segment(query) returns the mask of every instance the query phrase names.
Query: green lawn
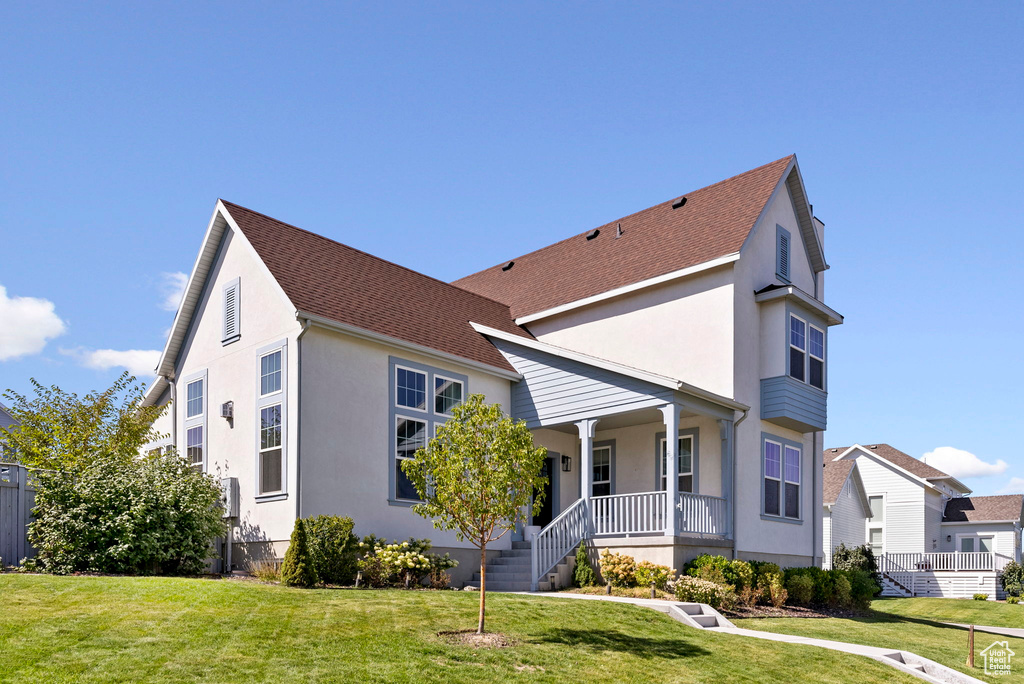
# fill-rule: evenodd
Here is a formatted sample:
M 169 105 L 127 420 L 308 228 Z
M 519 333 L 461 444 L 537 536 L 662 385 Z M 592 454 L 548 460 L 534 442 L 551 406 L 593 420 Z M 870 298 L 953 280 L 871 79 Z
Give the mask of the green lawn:
M 153 578 L 56 577 L 0 574 L 0 680 L 26 682 L 154 681 L 159 682 L 477 682 L 481 681 L 846 682 L 917 682 L 874 661 L 824 650 L 693 630 L 649 609 L 603 602 L 493 594 L 489 599 L 489 626 L 519 640 L 513 648 L 482 650 L 443 643 L 436 632 L 474 626 L 478 597 L 474 592 L 299 590 L 239 581 Z
M 998 682 L 1024 682 L 1024 640 L 980 632 L 975 633 L 976 668 L 970 671 L 966 666 L 968 635 L 967 630 L 941 624 L 947 622 L 995 626 L 1024 627 L 1024 606 L 967 600 L 924 598 L 911 599 L 882 599 L 874 601 L 870 615 L 848 619 L 809 619 L 793 618 L 732 620 L 736 625 L 747 628 L 843 641 L 881 647 L 890 647 L 915 653 L 983 680 Z M 985 677 L 980 652 L 995 640 L 1007 640 L 1011 649 L 1020 656 L 1020 664 L 1011 676 Z

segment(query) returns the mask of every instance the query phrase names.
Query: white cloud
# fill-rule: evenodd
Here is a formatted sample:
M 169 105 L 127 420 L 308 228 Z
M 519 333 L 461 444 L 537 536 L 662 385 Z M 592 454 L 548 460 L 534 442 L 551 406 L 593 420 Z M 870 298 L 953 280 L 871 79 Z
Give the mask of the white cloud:
M 112 368 L 123 368 L 128 370 L 131 374 L 141 378 L 153 377 L 161 352 L 157 350 L 115 350 L 109 349 L 89 350 L 82 348 L 75 349 L 60 349 L 61 353 L 78 359 L 83 366 L 98 370 L 108 370 Z
M 160 292 L 163 297 L 161 304 L 161 308 L 167 311 L 177 312 L 188 281 L 188 274 L 181 272 L 166 272 L 161 274 Z
M 66 325 L 55 313 L 55 305 L 48 300 L 31 297 L 8 297 L 6 287 L 0 286 L 0 362 L 41 352 L 45 346 L 48 339 L 58 337 L 66 331 Z
M 926 463 L 955 477 L 959 478 L 992 476 L 1003 474 L 1008 467 L 1007 463 L 1001 459 L 993 463 L 985 462 L 971 452 L 946 446 L 937 448 L 921 457 Z
M 1007 484 L 996 493 L 1000 494 L 1018 494 L 1024 492 L 1024 478 L 1018 477 L 1014 477 L 1009 480 Z

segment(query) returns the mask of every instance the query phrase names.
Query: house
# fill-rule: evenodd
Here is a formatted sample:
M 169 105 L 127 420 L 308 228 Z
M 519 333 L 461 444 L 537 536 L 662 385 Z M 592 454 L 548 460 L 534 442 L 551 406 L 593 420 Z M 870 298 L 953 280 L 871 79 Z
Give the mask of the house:
M 823 465 L 823 560 L 826 567 L 830 566 L 832 551 L 841 544 L 847 547 L 856 547 L 865 545 L 866 523 L 871 516 L 869 503 L 855 459 L 847 459 L 838 461 L 825 461 Z
M 0 403 L 0 430 L 6 430 L 18 424 L 16 420 L 7 407 Z M 0 460 L 4 456 L 5 443 L 2 432 L 0 432 Z
M 175 445 L 197 468 L 239 482 L 239 516 L 233 537 L 236 559 L 283 556 L 296 515 L 342 514 L 354 517 L 357 533 L 399 538 L 424 537 L 462 561 L 456 581 L 469 580 L 475 564 L 474 550 L 410 511 L 417 496 L 399 465 L 425 443 L 461 399 L 476 392 L 528 424 L 538 444 L 548 447 L 546 504 L 529 527 L 495 544 L 491 589 L 549 587 L 564 558 L 584 539 L 594 551 L 607 547 L 676 567 L 705 551 L 790 565 L 821 563 L 821 472 L 817 460 L 826 423 L 828 329 L 843 318 L 824 303 L 824 225 L 813 216 L 795 156 L 789 156 L 449 283 L 445 283 L 224 200 L 217 202 L 145 403 L 172 406 L 156 427 L 168 437 L 146 448 Z
M 827 449 L 824 454 L 825 481 L 843 469 L 858 474 L 868 505 L 867 512 L 854 507 L 834 505 L 830 512 L 831 528 L 844 530 L 842 541 L 868 544 L 879 558 L 888 593 L 903 595 L 909 592 L 918 595 L 969 596 L 978 593 L 1003 594 L 997 580 L 1000 570 L 1010 561 L 1021 562 L 1021 532 L 1024 515 L 1024 495 L 971 496 L 971 490 L 957 479 L 887 444 L 854 445 L 849 447 Z M 826 537 L 823 549 L 827 557 L 841 539 Z

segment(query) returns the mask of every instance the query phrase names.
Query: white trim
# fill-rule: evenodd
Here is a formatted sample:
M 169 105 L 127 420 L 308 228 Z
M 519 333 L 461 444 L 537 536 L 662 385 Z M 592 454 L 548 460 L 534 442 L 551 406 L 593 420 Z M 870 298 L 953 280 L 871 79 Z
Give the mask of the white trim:
M 545 318 L 650 287 L 734 262 L 740 258 L 740 253 L 736 252 L 725 256 L 631 284 L 578 300 L 514 319 L 517 325 L 524 325 Z
M 807 385 L 808 367 L 807 361 L 808 353 L 808 329 L 809 325 L 808 321 L 790 312 L 787 328 L 787 333 L 788 349 L 790 353 L 790 358 L 787 363 L 788 369 L 788 377 L 803 383 Z M 804 346 L 802 348 L 793 343 L 793 337 L 794 333 L 792 323 L 793 319 L 799 321 L 803 327 L 802 337 Z M 792 352 L 794 348 L 802 354 L 801 371 L 800 379 L 793 375 Z
M 843 316 L 806 292 L 793 285 L 786 285 L 775 289 L 755 294 L 755 302 L 761 303 L 778 299 L 786 299 L 791 298 L 808 308 L 813 312 L 824 317 L 828 326 L 840 325 L 845 320 Z
M 284 403 L 283 401 L 265 404 L 257 407 L 257 447 L 256 482 L 256 497 L 274 496 L 287 493 L 287 472 L 285 467 L 286 453 L 286 448 L 284 424 L 285 420 Z M 281 486 L 278 490 L 262 491 L 263 481 L 262 477 L 263 453 L 278 450 L 280 461 L 280 473 Z M 277 408 L 279 439 L 279 445 L 267 448 L 262 447 L 263 426 L 262 421 L 262 411 Z
M 284 346 L 266 352 L 258 355 L 257 359 L 258 369 L 258 382 L 257 395 L 258 399 L 263 399 L 285 392 L 284 379 L 285 375 L 284 370 Z M 281 366 L 277 372 L 280 377 L 280 387 L 275 391 L 265 394 L 262 393 L 262 381 L 263 377 L 262 368 L 262 359 L 273 354 L 281 354 Z
M 779 492 L 778 497 L 779 513 L 769 513 L 766 509 L 767 499 L 762 493 L 762 507 L 761 514 L 767 516 L 785 518 L 784 512 L 785 508 L 785 493 L 783 485 L 784 477 L 784 449 L 785 445 L 781 442 L 770 439 L 764 439 L 762 444 L 773 444 L 779 447 L 779 468 L 780 472 L 779 477 L 770 476 L 767 472 L 767 451 L 762 445 L 762 481 L 760 485 L 763 493 L 764 489 L 764 484 L 763 480 L 771 480 L 779 483 Z
M 395 376 L 394 380 L 395 384 L 395 406 L 396 412 L 403 410 L 413 411 L 426 414 L 433 413 L 433 409 L 428 402 L 431 394 L 429 390 L 428 384 L 430 373 L 421 370 L 395 363 L 394 366 L 395 372 Z M 424 376 L 424 404 L 423 408 L 418 408 L 411 406 L 400 404 L 398 400 L 398 392 L 399 388 L 398 381 L 398 370 L 402 370 Z
M 807 324 L 806 346 L 807 360 L 806 368 L 807 374 L 807 384 L 820 390 L 825 391 L 826 363 L 825 355 L 827 354 L 826 347 L 827 331 L 809 322 Z M 820 361 L 822 365 L 821 379 L 822 383 L 821 388 L 811 382 L 810 363 L 811 359 Z M 811 350 L 811 329 L 821 333 L 822 337 L 822 356 L 818 358 Z
M 863 454 L 883 463 L 884 465 L 892 468 L 909 478 L 934 491 L 939 491 L 939 489 L 926 480 L 912 473 L 892 462 L 882 456 L 859 444 L 855 444 L 838 456 L 832 459 L 835 461 L 841 460 L 855 450 L 860 450 Z
M 1020 520 L 980 520 L 978 521 L 956 521 L 942 522 L 939 524 L 943 526 L 950 525 L 979 525 L 1002 524 L 1016 524 L 1020 522 Z
M 185 382 L 185 392 L 186 396 L 185 407 L 185 421 L 198 420 L 203 418 L 206 414 L 206 398 L 207 394 L 206 381 L 206 376 L 204 373 L 202 376 L 189 380 Z M 199 398 L 201 404 L 199 413 L 190 415 L 189 410 L 192 400 L 189 396 L 189 389 L 193 384 L 201 383 L 201 392 Z
M 463 357 L 402 340 L 306 312 L 296 311 L 296 319 L 305 320 L 312 325 L 325 329 L 350 335 L 354 337 L 384 344 L 450 363 L 454 363 L 467 368 L 485 372 L 504 379 L 519 381 L 523 379 L 522 375 L 514 371 L 509 371 L 481 362 L 474 361 Z
M 394 423 L 391 430 L 392 444 L 392 451 L 394 455 L 393 465 L 397 470 L 400 461 L 409 460 L 414 460 L 414 457 L 407 457 L 399 456 L 398 449 L 398 425 L 400 421 L 405 420 L 423 424 L 423 438 L 424 446 L 428 445 L 431 439 L 429 435 L 430 429 L 430 420 L 425 416 L 403 415 L 398 409 L 399 407 L 396 401 L 396 409 L 394 417 Z M 392 501 L 407 503 L 422 503 L 422 499 L 409 499 L 398 497 L 398 491 L 397 472 L 395 473 L 396 479 L 394 488 L 389 497 Z
M 461 380 L 438 373 L 434 373 L 433 376 L 435 379 L 439 378 L 445 381 L 458 384 L 460 387 L 461 397 L 459 404 L 463 403 L 466 398 L 465 387 L 465 383 Z M 449 417 L 452 417 L 453 413 L 440 413 L 436 411 L 436 401 L 438 396 L 437 392 L 436 383 L 432 390 L 432 398 L 434 402 L 431 412 L 437 415 Z M 399 367 L 397 364 L 395 368 Z
M 470 325 L 479 333 L 526 347 L 637 379 L 674 390 L 685 392 L 732 410 L 748 411 L 750 407 L 730 399 L 676 379 L 623 365 L 542 342 L 535 339 L 515 335 L 470 321 Z

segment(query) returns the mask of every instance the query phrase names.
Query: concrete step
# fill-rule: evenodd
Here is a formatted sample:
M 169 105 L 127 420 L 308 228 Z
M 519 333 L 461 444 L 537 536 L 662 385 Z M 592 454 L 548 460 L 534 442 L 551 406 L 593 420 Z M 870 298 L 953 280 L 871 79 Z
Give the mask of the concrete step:
M 701 605 L 696 603 L 684 603 L 679 606 L 685 613 L 692 616 L 697 615 L 702 615 L 703 611 Z
M 531 550 L 527 549 L 514 549 L 510 550 L 502 550 L 500 556 L 506 558 L 530 558 L 532 554 Z
M 693 619 L 704 628 L 720 626 L 718 624 L 717 616 L 712 615 L 706 615 L 700 614 L 698 615 L 692 615 Z
M 501 582 L 512 581 L 524 581 L 529 582 L 531 578 L 531 573 L 527 571 L 525 572 L 501 572 L 488 568 L 486 574 L 488 582 L 495 581 Z M 480 581 L 480 573 L 477 572 L 472 575 L 472 581 Z
M 497 566 L 516 566 L 520 565 L 525 566 L 530 566 L 533 560 L 528 556 L 524 557 L 498 557 L 488 561 L 488 566 L 494 565 Z
M 525 592 L 530 591 L 530 581 L 520 582 L 500 582 L 487 580 L 487 591 L 506 592 Z M 464 586 L 479 589 L 480 584 L 479 580 L 466 582 Z
M 512 541 L 512 549 L 517 550 L 525 549 L 528 550 L 532 548 L 531 543 L 527 541 Z

